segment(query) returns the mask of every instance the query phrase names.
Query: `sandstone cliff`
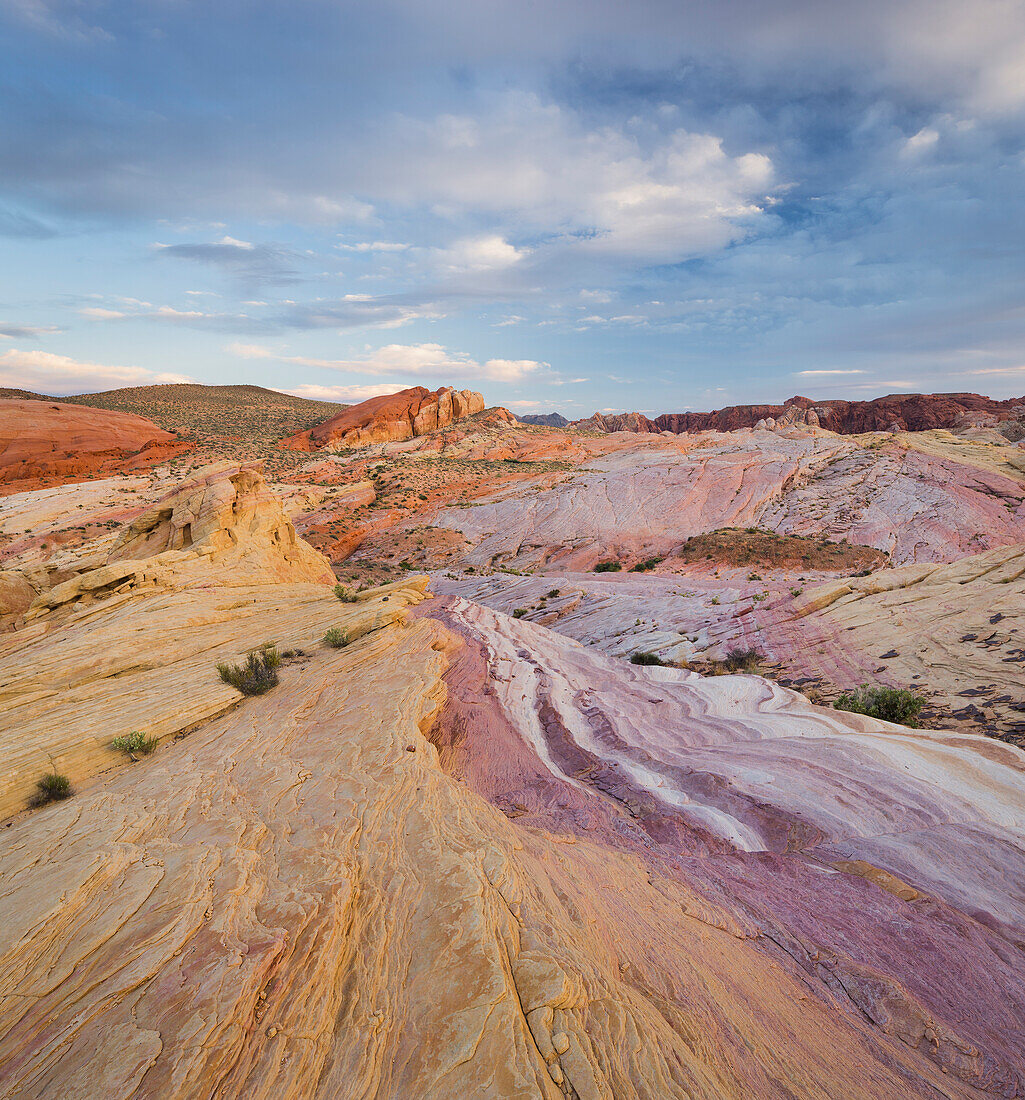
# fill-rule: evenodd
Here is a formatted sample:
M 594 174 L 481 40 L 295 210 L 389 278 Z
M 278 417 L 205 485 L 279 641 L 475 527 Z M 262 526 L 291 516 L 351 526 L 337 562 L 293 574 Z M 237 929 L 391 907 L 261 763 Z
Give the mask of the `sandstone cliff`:
M 386 442 L 407 440 L 447 426 L 453 422 L 482 411 L 485 407 L 482 395 L 472 391 L 443 387 L 432 393 L 424 387 L 414 387 L 394 394 L 380 396 L 351 407 L 308 430 L 283 440 L 283 446 L 299 451 L 336 450 Z

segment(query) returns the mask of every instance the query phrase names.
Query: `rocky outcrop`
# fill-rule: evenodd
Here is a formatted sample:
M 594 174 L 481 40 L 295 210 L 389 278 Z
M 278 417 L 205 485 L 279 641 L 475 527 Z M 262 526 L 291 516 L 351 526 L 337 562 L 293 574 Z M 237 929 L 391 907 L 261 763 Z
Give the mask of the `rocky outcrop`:
M 642 414 L 635 412 L 620 414 L 604 414 L 596 412 L 589 419 L 573 421 L 572 426 L 578 430 L 611 433 L 619 431 L 648 433 L 660 431 L 655 423 Z
M 976 738 L 914 732 L 819 708 L 754 676 L 705 679 L 676 670 L 634 668 L 541 629 L 458 601 L 407 622 L 385 609 L 418 599 L 416 585 L 370 593 L 364 605 L 335 605 L 336 616 L 379 614 L 377 624 L 341 650 L 322 649 L 282 669 L 279 687 L 211 719 L 149 757 L 83 783 L 76 799 L 10 823 L 0 858 L 0 1094 L 13 1096 L 222 1097 L 535 1098 L 715 1100 L 783 1095 L 860 1100 L 1010 1096 L 1022 1090 L 1019 943 L 1022 933 L 1021 752 Z M 266 626 L 267 604 L 251 613 L 241 605 L 219 619 L 245 614 L 250 633 Z
M 569 423 L 568 419 L 558 413 L 554 413 L 542 414 L 539 413 L 535 414 L 525 414 L 518 417 L 521 422 L 533 425 L 555 427 L 566 427 Z
M 38 479 L 78 479 L 95 475 L 105 470 L 125 468 L 124 460 L 136 455 L 152 464 L 181 448 L 174 435 L 140 416 L 69 404 L 38 401 L 0 400 L 0 484 Z
M 331 589 L 335 577 L 325 559 L 299 538 L 257 470 L 228 466 L 208 470 L 123 529 L 103 562 L 38 593 L 24 614 L 25 624 L 0 643 L 0 818 L 20 808 L 49 760 L 77 782 L 119 762 L 108 746 L 111 739 L 140 728 L 157 737 L 171 736 L 234 705 L 239 694 L 218 678 L 215 665 L 270 640 L 285 648 L 311 647 L 328 627 L 342 625 L 359 633 L 392 619 L 417 586 L 408 586 L 380 604 L 340 605 Z M 22 608 L 28 592 L 11 587 L 11 596 Z
M 175 588 L 216 583 L 231 585 L 285 582 L 332 583 L 334 578 L 328 560 L 297 536 L 279 501 L 269 490 L 262 475 L 256 468 L 223 464 L 206 469 L 123 528 L 101 564 L 94 565 L 40 593 L 25 614 L 28 620 L 50 613 L 53 609 L 90 603 L 114 594 L 153 588 Z
M 521 568 L 547 565 L 563 569 L 591 569 L 598 560 L 673 554 L 689 537 L 723 528 L 756 526 L 786 534 L 844 539 L 885 552 L 895 564 L 944 560 L 1025 540 L 1025 467 L 1016 448 L 931 440 L 918 444 L 914 436 L 901 437 L 902 443 L 869 448 L 850 440 L 804 433 L 763 436 L 749 434 L 710 436 L 684 452 L 680 448 L 688 438 L 666 440 L 654 436 L 587 463 L 587 468 L 550 486 L 526 484 L 469 508 L 448 508 L 436 523 L 461 532 L 473 545 L 465 557 L 476 569 L 500 562 Z
M 282 445 L 298 451 L 337 450 L 366 446 L 371 444 L 406 440 L 429 433 L 484 410 L 485 406 L 482 394 L 466 390 L 458 391 L 450 387 L 443 387 L 433 393 L 423 387 L 414 387 L 397 393 L 373 398 L 347 409 L 311 429 L 283 440 Z
M 828 400 L 816 402 L 801 396 L 790 397 L 783 405 L 741 405 L 710 412 L 667 413 L 651 420 L 639 413 L 608 415 L 596 414 L 587 420 L 573 422 L 573 426 L 587 430 L 660 432 L 666 430 L 676 433 L 707 431 L 731 431 L 743 428 L 784 429 L 796 426 L 819 427 L 842 434 L 855 434 L 873 431 L 919 431 L 963 425 L 966 417 L 991 419 L 994 424 L 1007 420 L 1021 419 L 1020 411 L 1025 398 L 998 401 L 977 394 L 957 393 L 953 394 L 895 394 L 867 401 Z

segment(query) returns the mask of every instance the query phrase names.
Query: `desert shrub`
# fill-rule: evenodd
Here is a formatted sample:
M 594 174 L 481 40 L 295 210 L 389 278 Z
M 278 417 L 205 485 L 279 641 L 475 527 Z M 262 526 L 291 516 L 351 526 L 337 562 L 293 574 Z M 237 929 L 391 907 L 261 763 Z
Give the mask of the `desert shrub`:
M 37 779 L 36 790 L 29 804 L 35 806 L 41 806 L 52 802 L 61 801 L 73 796 L 74 792 L 70 779 L 65 775 L 58 773 L 55 769 Z
M 513 617 L 519 619 L 526 615 L 527 609 L 525 608 L 518 608 L 513 611 Z
M 596 564 L 593 571 L 597 573 L 608 572 L 613 572 L 620 571 L 622 567 L 621 563 L 617 561 L 604 561 Z
M 754 672 L 762 658 L 761 652 L 755 648 L 748 648 L 734 647 L 727 651 L 724 663 L 730 672 Z
M 656 666 L 666 666 L 670 664 L 654 653 L 645 651 L 635 651 L 630 658 L 630 662 L 635 665 Z
M 235 688 L 243 694 L 252 696 L 264 694 L 279 682 L 277 672 L 281 659 L 276 650 L 271 647 L 251 652 L 243 663 L 235 665 L 224 663 L 218 664 L 217 668 L 222 680 Z
M 546 594 L 546 598 L 557 598 L 560 594 L 560 589 L 552 589 Z
M 734 674 L 742 672 L 752 673 L 757 671 L 762 655 L 756 648 L 746 648 L 734 647 L 726 651 L 724 659 L 709 659 L 703 662 L 701 670 L 704 674 L 714 676 Z
M 344 631 L 338 628 L 330 628 L 325 634 L 323 638 L 324 643 L 331 648 L 344 648 L 348 643 L 348 638 Z
M 843 692 L 833 705 L 835 709 L 861 714 L 914 728 L 918 726 L 917 716 L 926 703 L 925 698 L 913 690 L 881 686 L 873 687 L 862 685 L 857 689 Z
M 629 571 L 634 572 L 640 572 L 649 571 L 663 561 L 665 557 L 654 557 L 637 563 L 631 567 Z
M 355 603 L 359 600 L 354 592 L 350 589 L 340 584 L 336 584 L 333 590 L 335 595 L 341 602 L 348 603 Z
M 158 737 L 149 737 L 140 731 L 132 731 L 131 733 L 115 738 L 111 743 L 112 749 L 130 754 L 140 754 L 145 755 L 153 752 L 158 744 Z

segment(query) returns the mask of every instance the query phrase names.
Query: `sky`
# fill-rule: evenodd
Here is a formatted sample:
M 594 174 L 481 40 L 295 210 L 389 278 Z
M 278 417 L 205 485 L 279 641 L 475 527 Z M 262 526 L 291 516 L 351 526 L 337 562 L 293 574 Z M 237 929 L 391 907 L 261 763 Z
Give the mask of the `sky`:
M 1025 0 L 617 0 L 216 0 L 0 0 L 0 384 L 58 395 L 161 382 L 253 383 L 305 396 L 350 402 L 413 385 L 470 387 L 518 412 L 679 411 L 783 400 L 790 396 L 868 398 L 892 392 L 979 392 L 1001 397 L 1025 395 Z

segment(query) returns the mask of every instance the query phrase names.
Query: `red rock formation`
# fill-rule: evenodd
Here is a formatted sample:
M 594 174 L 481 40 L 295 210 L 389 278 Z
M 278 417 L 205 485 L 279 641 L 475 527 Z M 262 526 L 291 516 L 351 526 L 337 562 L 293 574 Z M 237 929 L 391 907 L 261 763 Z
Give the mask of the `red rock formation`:
M 429 433 L 473 414 L 483 411 L 485 404 L 481 394 L 469 390 L 458 391 L 445 386 L 432 393 L 424 387 L 414 387 L 392 394 L 379 396 L 351 407 L 308 430 L 282 440 L 282 446 L 298 451 L 337 450 L 385 442 L 406 440 Z
M 146 466 L 151 458 L 157 461 L 180 448 L 175 436 L 140 416 L 77 405 L 36 401 L 0 400 L 0 483 L 37 479 L 77 480 L 116 468 L 122 472 L 135 456 Z
M 666 413 L 652 420 L 636 412 L 607 416 L 597 413 L 587 420 L 574 422 L 574 427 L 608 432 L 622 430 L 646 432 L 672 431 L 676 433 L 712 430 L 725 431 L 754 427 L 761 421 L 775 421 L 777 426 L 799 425 L 818 426 L 843 434 L 883 430 L 921 431 L 936 428 L 954 427 L 964 423 L 967 415 L 974 420 L 991 417 L 996 423 L 1014 418 L 1025 397 L 999 401 L 969 392 L 948 394 L 893 394 L 868 401 L 829 400 L 817 402 L 802 396 L 791 397 L 782 405 L 738 405 L 710 412 Z

